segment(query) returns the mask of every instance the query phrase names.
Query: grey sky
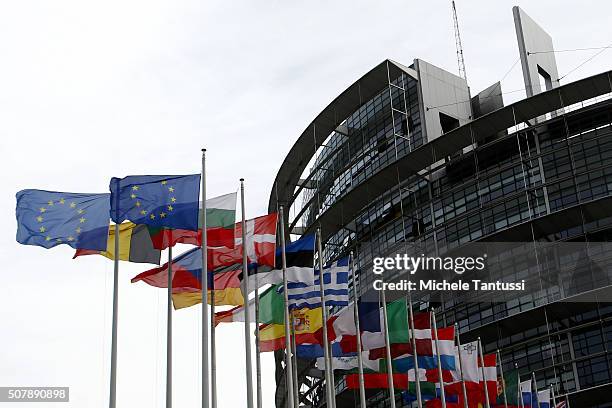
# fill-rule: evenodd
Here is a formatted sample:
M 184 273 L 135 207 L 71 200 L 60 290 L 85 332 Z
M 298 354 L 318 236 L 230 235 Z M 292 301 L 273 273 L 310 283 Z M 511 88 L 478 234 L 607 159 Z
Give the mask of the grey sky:
M 109 177 L 133 174 L 176 174 L 199 171 L 199 149 L 207 146 L 209 153 L 209 194 L 213 196 L 237 189 L 239 177 L 246 177 L 247 216 L 265 214 L 271 184 L 286 152 L 311 119 L 341 91 L 386 57 L 408 65 L 417 57 L 456 73 L 457 69 L 450 1 L 411 2 L 407 1 L 211 2 L 185 1 L 33 1 L 2 1 L 0 8 L 0 145 L 3 186 L 0 193 L 0 210 L 8 222 L 0 234 L 0 251 L 4 264 L 0 294 L 0 385 L 54 385 L 71 387 L 71 407 L 103 407 L 107 405 L 112 277 L 112 262 L 96 256 L 71 261 L 72 251 L 63 247 L 47 250 L 15 243 L 14 194 L 23 187 L 78 192 L 107 192 Z M 612 3 L 605 1 L 457 1 L 469 83 L 474 94 L 502 77 L 518 57 L 511 7 L 518 3 L 553 36 L 556 49 L 605 46 L 612 43 Z M 165 362 L 165 293 L 142 284 L 130 285 L 129 279 L 149 266 L 121 264 L 119 343 L 118 406 L 163 407 Z M 175 313 L 175 406 L 199 406 L 199 306 Z M 226 325 L 218 329 L 219 395 L 221 407 L 243 407 L 245 387 L 242 326 Z M 565 83 L 612 67 L 612 50 L 608 50 L 561 82 Z M 264 406 L 273 407 L 274 379 L 272 354 L 264 356 Z M 562 76 L 596 51 L 559 53 L 556 58 Z M 523 89 L 519 63 L 502 84 L 504 92 Z M 524 97 L 524 90 L 503 96 L 507 102 Z

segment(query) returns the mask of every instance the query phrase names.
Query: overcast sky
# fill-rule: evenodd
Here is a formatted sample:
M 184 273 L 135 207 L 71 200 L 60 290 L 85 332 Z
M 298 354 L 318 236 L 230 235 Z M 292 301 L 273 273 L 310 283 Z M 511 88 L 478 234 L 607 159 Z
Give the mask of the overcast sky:
M 200 147 L 208 148 L 208 188 L 210 197 L 237 189 L 239 177 L 246 177 L 247 216 L 265 214 L 271 185 L 285 154 L 304 128 L 337 94 L 387 57 L 408 65 L 417 57 L 455 73 L 457 69 L 450 1 L 270 1 L 143 1 L 19 1 L 0 2 L 0 142 L 2 181 L 0 209 L 7 223 L 0 233 L 0 255 L 4 263 L 0 295 L 0 386 L 70 386 L 72 407 L 107 407 L 113 262 L 97 256 L 71 260 L 72 250 L 65 246 L 47 250 L 15 243 L 15 192 L 25 188 L 78 192 L 107 192 L 110 177 L 134 174 L 175 174 L 200 172 Z M 612 3 L 606 0 L 559 1 L 511 1 L 457 0 L 469 84 L 473 95 L 505 75 L 518 56 L 511 6 L 518 3 L 553 36 L 556 49 L 606 46 L 612 43 Z M 149 266 L 122 263 L 120 273 L 118 407 L 163 407 L 165 368 L 165 292 L 142 284 L 129 284 L 129 279 Z M 182 408 L 200 406 L 200 306 L 175 312 L 174 404 Z M 242 325 L 223 325 L 218 331 L 219 407 L 246 407 Z M 610 49 L 564 79 L 565 83 L 612 68 L 612 53 Z M 273 356 L 263 355 L 264 407 L 273 407 L 274 389 Z M 559 73 L 564 75 L 597 51 L 558 53 Z M 504 92 L 524 89 L 519 63 L 502 82 Z M 525 97 L 522 90 L 504 95 L 506 102 Z

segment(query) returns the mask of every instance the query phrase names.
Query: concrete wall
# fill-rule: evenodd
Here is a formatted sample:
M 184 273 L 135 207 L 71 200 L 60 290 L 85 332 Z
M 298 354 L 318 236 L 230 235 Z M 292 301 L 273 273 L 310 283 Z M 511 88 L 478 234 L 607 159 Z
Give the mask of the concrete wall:
M 546 90 L 555 88 L 559 86 L 558 73 L 553 44 L 552 37 L 545 31 L 519 7 L 515 6 L 513 11 L 515 26 L 527 97 L 530 97 Z M 546 89 L 541 89 L 540 83 L 539 70 L 545 71 L 550 77 L 550 82 L 546 84 Z
M 433 140 L 442 135 L 442 126 L 440 122 L 440 112 L 458 120 L 460 126 L 471 120 L 471 108 L 469 88 L 466 81 L 460 77 L 419 59 L 415 59 L 414 67 L 418 75 L 419 95 L 421 106 L 423 128 L 425 132 L 425 136 L 428 141 Z

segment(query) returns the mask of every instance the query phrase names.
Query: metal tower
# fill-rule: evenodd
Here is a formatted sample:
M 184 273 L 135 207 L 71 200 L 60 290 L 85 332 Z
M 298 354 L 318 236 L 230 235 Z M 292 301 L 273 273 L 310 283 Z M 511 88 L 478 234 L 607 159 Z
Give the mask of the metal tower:
M 459 73 L 459 75 L 467 81 L 466 71 L 465 66 L 463 53 L 463 49 L 460 36 L 460 32 L 455 4 L 455 0 L 452 0 L 452 6 L 453 18 L 455 35 L 457 58 Z

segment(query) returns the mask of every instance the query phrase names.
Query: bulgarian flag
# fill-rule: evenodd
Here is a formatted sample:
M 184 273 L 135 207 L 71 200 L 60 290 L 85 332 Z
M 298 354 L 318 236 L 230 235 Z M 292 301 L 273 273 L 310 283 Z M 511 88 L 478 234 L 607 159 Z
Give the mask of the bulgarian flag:
M 237 192 L 230 193 L 206 200 L 206 216 L 207 246 L 212 247 L 228 247 L 233 248 L 235 243 L 235 227 Z M 149 232 L 155 248 L 160 249 L 165 249 L 178 243 L 190 244 L 192 245 L 201 246 L 202 232 L 202 211 L 200 208 L 199 227 L 198 232 L 189 230 L 149 227 Z

